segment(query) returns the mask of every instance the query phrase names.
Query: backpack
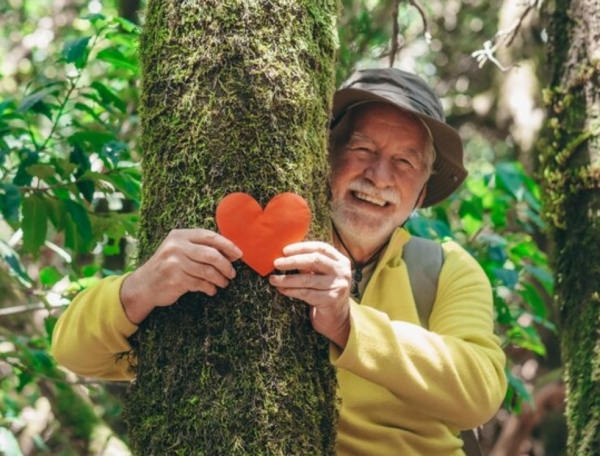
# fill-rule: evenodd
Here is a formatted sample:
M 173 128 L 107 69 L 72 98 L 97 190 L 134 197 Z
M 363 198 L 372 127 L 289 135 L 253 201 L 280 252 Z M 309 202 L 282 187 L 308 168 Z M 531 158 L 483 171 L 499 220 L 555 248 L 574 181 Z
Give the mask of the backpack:
M 409 279 L 421 326 L 427 329 L 429 325 L 429 320 L 434 304 L 437 292 L 438 279 L 444 261 L 443 250 L 440 244 L 431 240 L 412 236 L 403 249 L 403 258 L 407 267 Z M 463 443 L 463 450 L 467 456 L 483 456 L 475 430 L 467 430 L 460 433 Z

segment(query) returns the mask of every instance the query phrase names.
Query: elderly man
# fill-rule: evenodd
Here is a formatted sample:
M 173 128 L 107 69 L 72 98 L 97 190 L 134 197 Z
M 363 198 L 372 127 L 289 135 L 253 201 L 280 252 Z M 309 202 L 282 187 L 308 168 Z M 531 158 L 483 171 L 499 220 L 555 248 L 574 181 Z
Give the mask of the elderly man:
M 426 328 L 421 326 L 402 252 L 411 235 L 402 227 L 415 208 L 430 206 L 449 196 L 465 179 L 462 144 L 457 132 L 445 124 L 441 103 L 422 79 L 397 69 L 359 70 L 335 94 L 329 155 L 333 244 L 307 241 L 287 246 L 275 265 L 278 271 L 298 270 L 298 274 L 271 274 L 269 282 L 284 295 L 304 301 L 310 306 L 312 327 L 332 341 L 331 359 L 337 370 L 341 408 L 338 429 L 338 455 L 464 455 L 458 431 L 480 425 L 493 416 L 505 395 L 506 381 L 504 375 L 505 357 L 493 332 L 492 294 L 489 282 L 476 261 L 452 241 L 443 245 L 444 262 L 439 275 L 437 297 Z M 104 279 L 100 284 L 80 294 L 58 322 L 52 349 L 57 360 L 79 374 L 110 379 L 128 378 L 126 360 L 115 361 L 114 354 L 129 350 L 127 338 L 156 306 L 168 306 L 189 290 L 212 295 L 236 278 L 232 263 L 243 254 L 233 243 L 218 234 L 200 229 L 171 231 L 151 259 L 127 277 Z M 104 305 L 102 323 L 87 317 L 92 306 Z

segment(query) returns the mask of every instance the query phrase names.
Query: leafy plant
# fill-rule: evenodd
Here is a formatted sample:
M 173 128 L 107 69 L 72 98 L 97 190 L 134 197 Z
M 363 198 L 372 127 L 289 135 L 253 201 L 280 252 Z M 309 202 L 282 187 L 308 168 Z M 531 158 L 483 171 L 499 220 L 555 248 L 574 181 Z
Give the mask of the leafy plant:
M 94 281 L 96 276 L 122 272 L 126 262 L 122 260 L 117 267 L 107 266 L 109 257 L 123 254 L 126 238 L 135 235 L 140 192 L 139 155 L 136 150 L 138 81 L 137 46 L 139 31 L 137 26 L 121 18 L 110 19 L 95 13 L 84 18 L 89 24 L 86 34 L 67 41 L 52 65 L 56 77 L 46 78 L 43 72 L 27 83 L 17 97 L 0 98 L 0 254 L 5 267 L 0 269 L 0 288 L 6 291 L 0 303 L 0 366 L 3 376 L 0 392 L 0 439 L 13 449 L 14 439 L 10 436 L 25 425 L 20 418 L 21 409 L 33 406 L 42 394 L 40 389 L 47 380 L 57 387 L 55 416 L 65 416 L 61 397 L 74 398 L 49 353 L 50 340 L 56 319 L 49 311 L 43 321 L 43 325 L 23 331 L 26 319 L 20 318 L 23 313 L 42 308 L 49 310 L 68 303 L 71 296 Z M 89 432 L 74 429 L 74 437 L 89 439 Z

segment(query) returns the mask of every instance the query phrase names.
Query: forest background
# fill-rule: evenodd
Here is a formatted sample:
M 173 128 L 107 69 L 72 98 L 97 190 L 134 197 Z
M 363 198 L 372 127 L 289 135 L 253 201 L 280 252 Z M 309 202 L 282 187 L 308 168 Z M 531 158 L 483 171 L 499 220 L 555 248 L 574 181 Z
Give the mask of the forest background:
M 127 437 L 121 414 L 126 385 L 101 383 L 81 378 L 59 368 L 49 354 L 50 336 L 58 315 L 77 292 L 106 275 L 119 274 L 131 267 L 136 257 L 136 229 L 141 186 L 138 107 L 139 93 L 138 43 L 144 3 L 136 0 L 89 1 L 69 0 L 0 0 L 0 365 L 0 453 L 9 456 L 47 454 L 106 455 L 127 454 Z M 544 90 L 550 76 L 544 64 L 547 40 L 541 3 L 487 0 L 453 1 L 431 0 L 421 8 L 417 2 L 345 1 L 339 17 L 338 83 L 356 68 L 394 65 L 424 75 L 443 101 L 449 123 L 459 130 L 464 141 L 470 176 L 459 192 L 440 206 L 419 212 L 410 222 L 410 230 L 419 235 L 437 239 L 453 238 L 467 248 L 481 264 L 493 284 L 497 329 L 509 358 L 507 371 L 511 385 L 503 407 L 481 433 L 486 455 L 566 455 L 565 394 L 553 298 L 555 281 L 547 257 L 550 247 L 541 201 L 538 140 L 545 119 Z

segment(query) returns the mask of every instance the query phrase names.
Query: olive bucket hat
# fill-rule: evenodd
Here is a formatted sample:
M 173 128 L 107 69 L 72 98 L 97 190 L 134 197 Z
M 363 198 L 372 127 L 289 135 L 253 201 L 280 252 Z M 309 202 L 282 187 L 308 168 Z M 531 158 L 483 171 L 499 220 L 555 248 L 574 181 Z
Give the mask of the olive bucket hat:
M 432 173 L 427 184 L 425 198 L 421 207 L 429 207 L 445 199 L 458 188 L 467 176 L 467 171 L 463 164 L 463 145 L 457 131 L 445 123 L 444 113 L 440 101 L 424 80 L 413 74 L 394 68 L 366 69 L 355 72 L 338 90 L 334 95 L 331 125 L 335 125 L 345 113 L 356 106 L 371 102 L 378 102 L 390 104 L 416 115 L 426 124 L 432 134 L 436 155 Z

